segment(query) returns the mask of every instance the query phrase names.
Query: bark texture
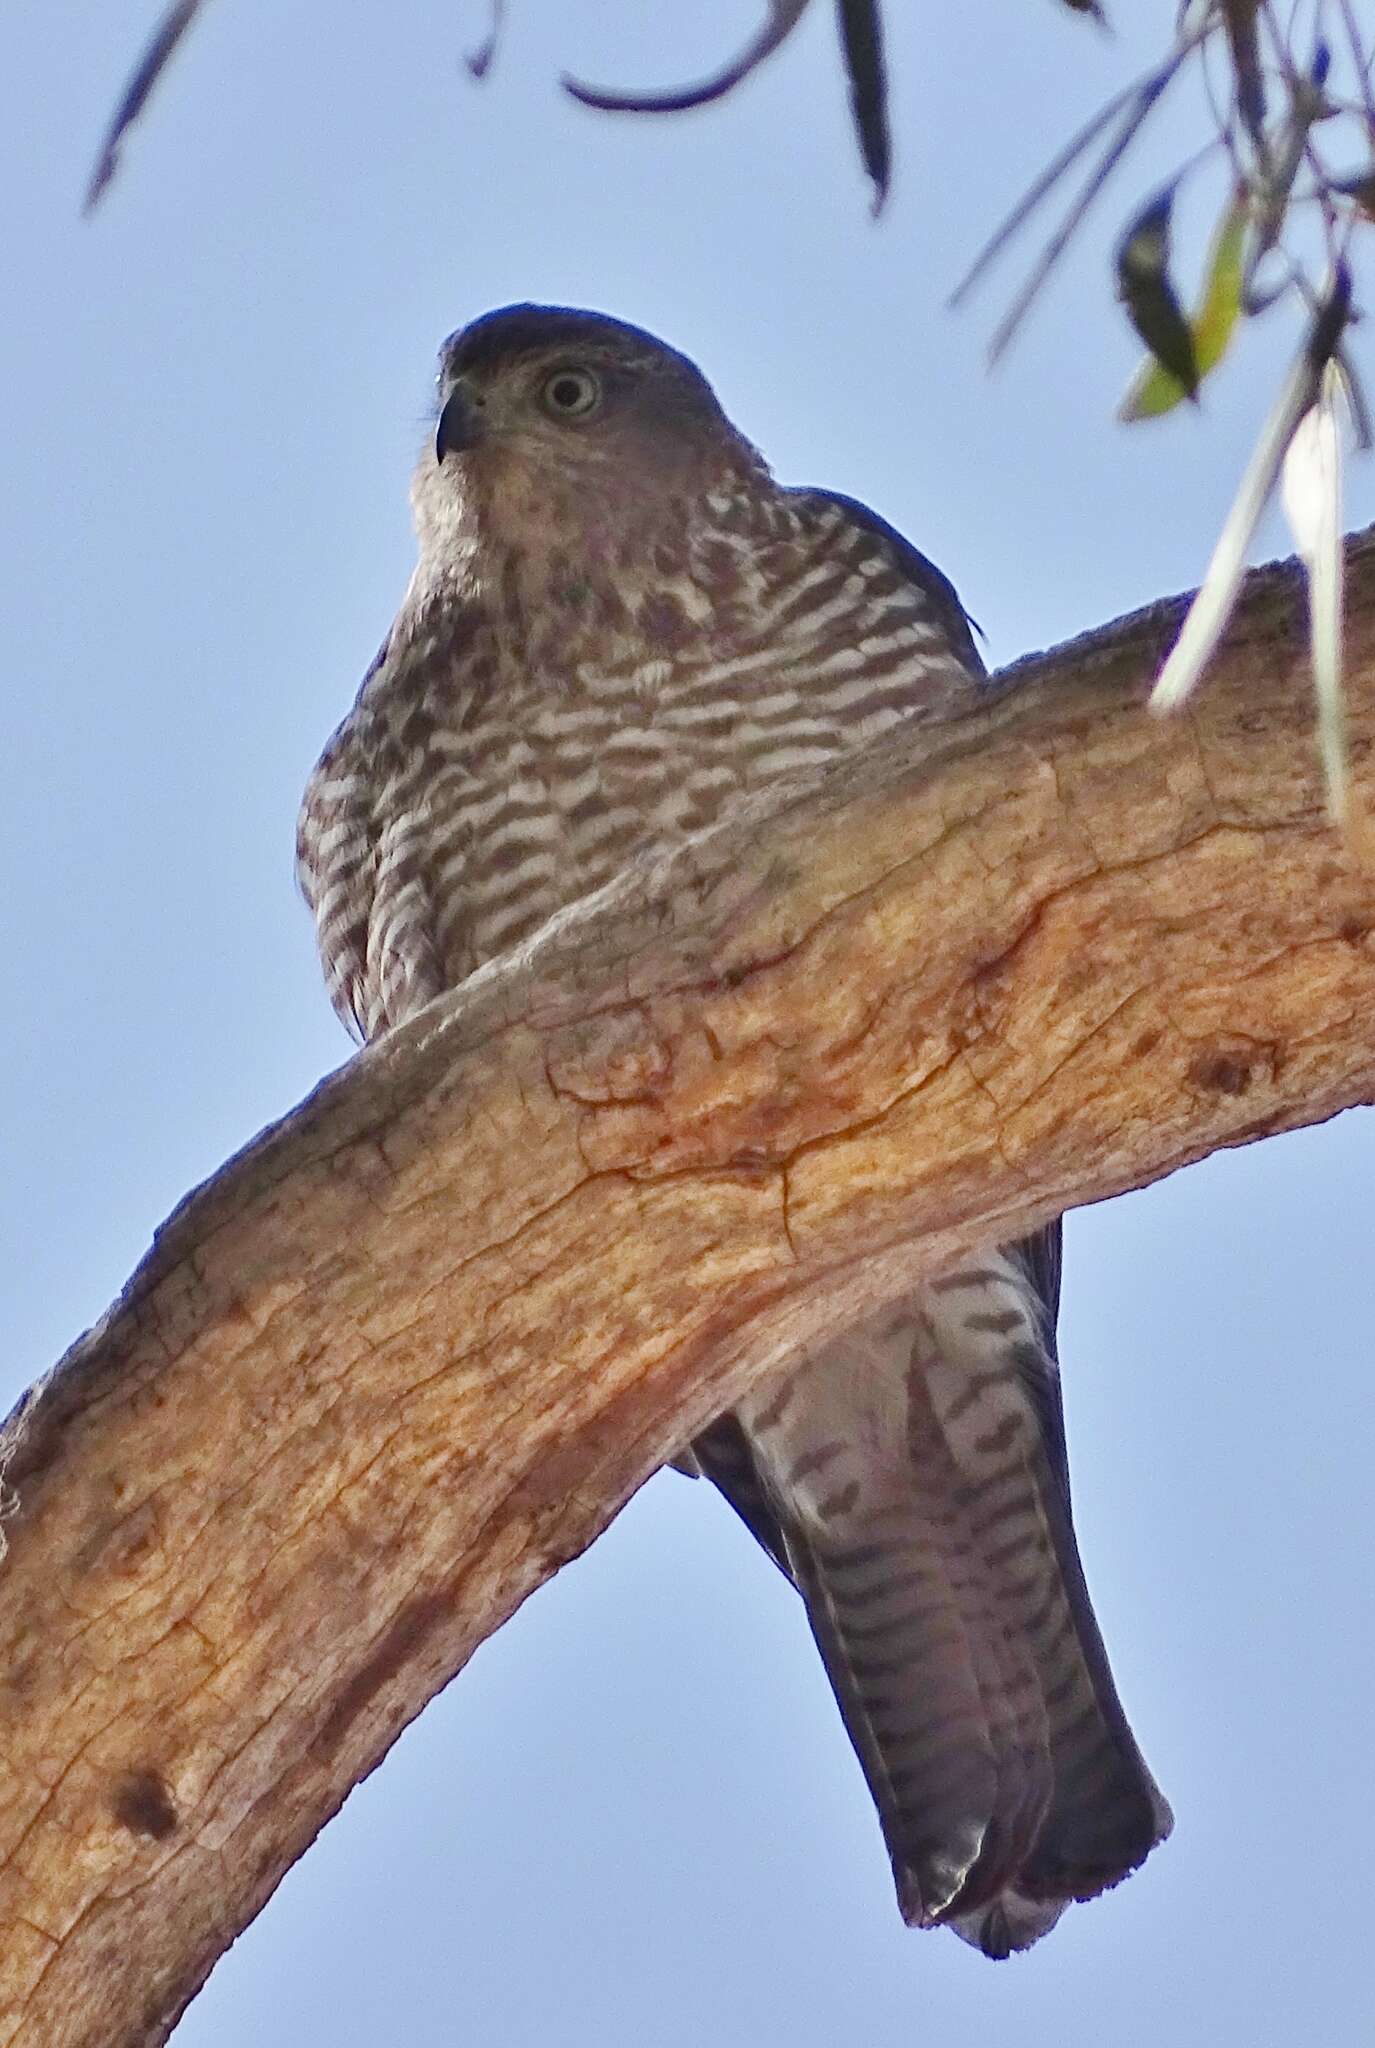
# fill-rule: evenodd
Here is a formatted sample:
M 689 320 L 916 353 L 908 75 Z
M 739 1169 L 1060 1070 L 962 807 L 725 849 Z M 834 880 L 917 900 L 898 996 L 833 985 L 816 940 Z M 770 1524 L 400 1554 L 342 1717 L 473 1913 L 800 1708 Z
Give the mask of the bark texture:
M 1375 1098 L 1375 883 L 1327 827 L 1314 760 L 1301 579 L 1284 567 L 1254 575 L 1226 649 L 1191 715 L 1161 724 L 1142 701 L 1180 610 L 1165 604 L 1026 664 L 987 710 L 857 760 L 844 774 L 636 872 L 342 1070 L 187 1199 L 103 1323 L 80 1342 L 8 1425 L 9 1555 L 0 1571 L 0 2043 L 35 2048 L 141 2048 L 162 2041 L 215 1960 L 406 1723 L 531 1590 L 586 1544 L 664 1457 L 796 1342 L 957 1250 L 1155 1178 L 1207 1153 Z M 1349 663 L 1356 781 L 1375 808 L 1375 537 L 1351 545 Z

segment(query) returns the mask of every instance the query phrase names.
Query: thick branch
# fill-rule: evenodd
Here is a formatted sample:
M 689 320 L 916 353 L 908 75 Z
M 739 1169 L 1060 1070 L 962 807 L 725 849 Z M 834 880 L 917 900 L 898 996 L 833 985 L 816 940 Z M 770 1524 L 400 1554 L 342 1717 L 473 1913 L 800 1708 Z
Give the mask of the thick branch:
M 1326 827 L 1313 760 L 1299 580 L 1286 568 L 1253 576 L 1230 643 L 1192 718 L 1159 725 L 1141 703 L 1179 609 L 1163 605 L 1022 667 L 1018 690 L 958 724 L 916 730 L 770 815 L 760 813 L 643 870 L 344 1069 L 185 1203 L 103 1324 L 77 1345 L 9 1432 L 18 1511 L 0 1589 L 0 2044 L 159 2043 L 218 1955 L 402 1727 L 530 1591 L 593 1537 L 648 1473 L 784 1349 L 956 1250 L 1154 1178 L 1206 1153 L 1375 1097 L 1375 889 Z M 1375 804 L 1375 539 L 1352 548 L 1350 661 L 1356 780 Z

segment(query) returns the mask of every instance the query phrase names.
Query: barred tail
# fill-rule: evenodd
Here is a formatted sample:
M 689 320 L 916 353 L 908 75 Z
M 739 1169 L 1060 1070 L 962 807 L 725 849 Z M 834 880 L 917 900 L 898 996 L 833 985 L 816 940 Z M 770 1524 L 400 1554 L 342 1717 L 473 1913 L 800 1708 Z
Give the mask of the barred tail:
M 698 1457 L 796 1582 L 881 1819 L 904 1916 L 914 1926 L 946 1925 L 994 1957 L 1031 1945 L 1071 1902 L 1116 1885 L 1168 1834 L 1172 1819 L 1126 1723 L 1086 1588 L 1070 1517 L 1056 1370 L 1045 1311 L 1015 1246 L 919 1292 L 898 1311 L 812 1354 L 785 1385 L 721 1422 L 698 1443 Z

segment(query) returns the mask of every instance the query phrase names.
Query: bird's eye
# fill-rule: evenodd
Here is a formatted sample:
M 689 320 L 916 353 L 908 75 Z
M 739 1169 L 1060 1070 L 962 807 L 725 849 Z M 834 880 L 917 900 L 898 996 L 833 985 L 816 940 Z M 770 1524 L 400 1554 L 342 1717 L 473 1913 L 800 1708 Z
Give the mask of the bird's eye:
M 583 419 L 596 410 L 601 401 L 602 391 L 600 380 L 588 369 L 564 367 L 555 371 L 546 378 L 541 390 L 541 404 L 551 417 L 561 420 Z

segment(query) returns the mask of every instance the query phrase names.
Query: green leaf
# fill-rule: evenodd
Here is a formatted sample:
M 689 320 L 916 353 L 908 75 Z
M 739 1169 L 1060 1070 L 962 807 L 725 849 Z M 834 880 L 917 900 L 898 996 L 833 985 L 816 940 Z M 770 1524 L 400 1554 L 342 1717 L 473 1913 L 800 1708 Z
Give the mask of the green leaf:
M 1232 198 L 1215 231 L 1207 262 L 1202 299 L 1190 323 L 1195 370 L 1200 381 L 1224 356 L 1232 337 L 1241 308 L 1244 267 L 1243 259 L 1248 210 L 1244 193 Z M 1128 422 L 1162 416 L 1191 394 L 1186 384 L 1151 357 L 1140 368 L 1119 408 L 1119 419 Z

